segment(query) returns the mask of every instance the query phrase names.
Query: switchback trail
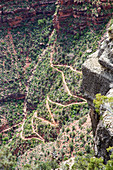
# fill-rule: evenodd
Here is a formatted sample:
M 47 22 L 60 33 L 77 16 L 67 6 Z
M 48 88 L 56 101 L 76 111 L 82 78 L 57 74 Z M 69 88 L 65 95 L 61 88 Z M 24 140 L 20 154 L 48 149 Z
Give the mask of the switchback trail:
M 27 98 L 29 89 L 29 85 L 28 85 L 30 81 L 31 81 L 33 77 L 35 72 L 38 65 L 38 62 L 37 62 L 32 71 L 32 73 L 27 82 L 26 89 L 26 95 L 24 103 L 24 113 L 25 117 L 24 117 L 21 129 L 20 137 L 24 140 L 29 140 L 33 138 L 35 138 L 34 137 L 33 137 L 25 138 L 23 135 L 24 126 L 27 114 Z M 47 108 L 49 112 L 52 119 L 53 123 L 50 122 L 42 118 L 37 117 L 37 111 L 35 112 L 33 116 L 31 121 L 33 133 L 37 135 L 37 137 L 35 137 L 37 140 L 38 139 L 44 142 L 44 139 L 35 131 L 33 123 L 33 119 L 36 118 L 37 118 L 45 122 L 46 123 L 47 123 L 53 126 L 53 125 L 55 126 L 57 125 L 54 120 L 53 116 L 49 108 L 49 104 L 47 107 Z M 45 55 L 45 53 L 48 49 L 48 45 L 47 47 L 43 52 L 41 56 Z M 53 37 L 54 31 L 55 30 L 53 30 L 50 36 L 49 40 L 50 42 L 52 35 Z M 38 59 L 41 60 L 41 58 Z
M 27 116 L 27 99 L 29 88 L 29 84 L 33 77 L 37 67 L 39 63 L 40 62 L 37 62 L 32 70 L 32 71 L 31 75 L 27 81 L 26 88 L 26 94 L 24 102 L 24 106 L 23 110 L 24 114 L 24 118 L 22 122 L 7 129 L 5 129 L 5 131 L 9 130 L 14 127 L 21 124 L 22 125 L 21 127 L 20 138 L 23 140 L 30 140 L 34 138 L 42 141 L 43 143 L 45 139 L 36 132 L 33 123 L 34 125 L 34 118 L 36 118 L 40 120 L 46 124 L 50 124 L 50 125 L 55 127 L 59 125 L 55 122 L 55 121 L 52 113 L 49 106 L 49 102 L 53 104 L 55 104 L 59 106 L 65 107 L 73 105 L 79 105 L 87 103 L 87 102 L 83 97 L 75 95 L 72 94 L 69 89 L 65 80 L 65 77 L 64 72 L 55 67 L 64 67 L 68 68 L 73 71 L 77 73 L 78 74 L 82 75 L 82 72 L 79 71 L 75 69 L 71 66 L 65 65 L 56 65 L 52 63 L 53 55 L 54 51 L 53 50 L 53 46 L 49 46 L 52 50 L 50 54 L 51 54 L 50 59 L 50 66 L 56 70 L 57 71 L 61 73 L 63 82 L 65 89 L 70 96 L 83 100 L 83 102 L 75 102 L 68 104 L 64 104 L 66 105 L 59 103 L 55 102 L 49 99 L 49 96 L 47 96 L 46 102 L 46 106 L 51 118 L 51 122 L 41 117 L 38 117 L 37 115 L 37 111 L 35 111 L 32 117 L 31 122 L 32 130 L 36 137 L 34 137 L 31 135 L 27 137 L 25 137 L 23 136 L 24 126 Z M 54 34 L 54 30 L 53 30 L 49 38 L 49 41 L 46 48 L 43 52 L 41 56 L 45 55 L 46 51 L 48 50 L 48 46 L 51 39 Z M 15 55 L 16 55 L 16 52 L 14 48 L 13 39 L 10 32 L 9 31 L 9 35 L 13 50 Z M 39 61 L 41 60 L 41 57 L 40 56 Z
M 41 117 L 37 117 L 37 112 L 36 110 L 32 118 L 36 118 L 46 123 L 46 124 L 50 124 L 52 126 L 56 126 L 57 124 L 56 123 L 52 123 L 49 121 Z
M 35 133 L 43 142 L 44 140 L 35 130 L 33 124 L 33 119 L 36 118 L 37 118 L 37 110 L 36 113 L 35 111 L 31 121 L 32 125 L 33 133 Z
M 20 124 L 22 124 L 21 129 L 20 136 L 22 140 L 32 140 L 30 139 L 34 138 L 38 139 L 44 142 L 44 140 L 35 130 L 33 124 L 33 119 L 36 118 L 37 118 L 42 121 L 46 123 L 51 125 L 52 126 L 57 126 L 57 125 L 50 110 L 49 105 L 47 100 L 46 102 L 46 106 L 49 112 L 52 119 L 52 121 L 53 123 L 50 122 L 40 117 L 37 117 L 37 111 L 35 112 L 33 116 L 31 121 L 33 133 L 37 135 L 37 137 L 26 137 L 26 139 L 23 135 L 24 126 L 27 114 L 27 99 L 29 88 L 28 83 L 29 85 L 29 83 L 32 79 L 36 70 L 36 69 L 38 65 L 38 61 L 37 63 L 34 67 L 32 71 L 32 73 L 27 82 L 26 89 L 26 96 L 24 102 L 24 110 L 23 108 L 24 114 L 24 118 L 22 123 Z M 16 51 L 15 51 L 13 43 L 13 39 L 12 38 L 10 34 L 10 37 L 13 48 L 13 50 L 16 56 Z M 54 30 L 53 30 L 49 38 L 49 42 L 50 41 L 52 36 L 53 36 L 54 32 Z M 48 49 L 48 47 L 43 51 L 42 56 L 46 54 L 45 53 Z M 48 42 L 47 46 L 49 44 Z M 41 58 L 38 59 L 41 60 Z
M 47 99 L 50 103 L 55 104 L 60 106 L 65 107 L 73 105 L 85 104 L 87 102 L 83 101 L 85 102 L 76 102 L 68 104 L 65 105 L 57 102 L 53 102 L 52 99 L 51 101 L 47 95 Z
M 54 123 L 56 127 L 57 125 L 53 117 L 53 114 L 51 112 L 48 101 L 48 97 L 47 95 L 46 106 L 52 119 L 53 125 Z
M 64 85 L 65 88 L 68 94 L 73 97 L 81 99 L 86 103 L 88 102 L 83 98 L 83 97 L 75 95 L 72 94 L 69 89 L 65 80 L 65 77 L 63 71 L 62 71 L 55 67 L 56 66 L 61 66 L 59 67 L 64 66 L 65 66 L 71 69 L 72 70 L 73 70 L 79 74 L 83 74 L 82 73 L 74 69 L 70 66 L 64 65 L 54 65 L 52 62 L 53 56 L 54 50 L 53 52 L 53 47 L 51 47 L 52 50 L 50 60 L 50 64 L 52 68 L 53 68 L 62 74 L 62 78 Z M 81 103 L 81 102 L 80 101 L 80 103 Z
M 0 133 L 3 133 L 10 130 L 15 127 L 22 124 L 22 122 L 19 123 L 14 125 L 6 129 L 5 129 L 2 131 Z
M 75 69 L 71 66 L 65 65 L 61 65 L 57 64 L 59 65 L 53 64 L 52 64 L 55 68 L 55 66 L 58 67 L 64 67 L 68 68 L 73 71 L 81 75 L 82 75 L 82 72 Z
M 50 121 L 47 120 L 43 118 L 39 117 L 36 118 L 42 121 L 46 124 L 50 124 L 50 125 L 55 127 L 57 124 L 55 122 L 55 124 L 50 122 Z

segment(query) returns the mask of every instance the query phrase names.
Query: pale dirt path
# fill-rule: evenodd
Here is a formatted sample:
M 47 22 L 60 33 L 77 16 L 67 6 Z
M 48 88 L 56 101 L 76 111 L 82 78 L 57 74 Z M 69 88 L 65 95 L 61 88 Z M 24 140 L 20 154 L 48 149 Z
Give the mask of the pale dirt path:
M 2 115 L 0 115 L 0 117 L 3 117 L 1 118 L 6 119 L 6 117 Z M 0 108 L 1 110 L 1 106 Z
M 52 113 L 51 112 L 48 101 L 48 97 L 47 95 L 46 106 L 52 119 L 53 125 L 54 123 L 56 127 L 57 125 L 55 121 Z
M 31 137 L 33 136 L 26 138 L 28 137 L 24 137 L 23 134 L 24 126 L 27 114 L 27 103 L 26 99 L 28 94 L 28 90 L 29 90 L 28 86 L 26 86 L 26 94 L 27 92 L 26 97 L 24 103 L 24 110 L 23 108 L 24 112 L 24 116 L 25 116 L 23 120 L 21 128 L 20 137 L 22 140 L 29 140 L 34 139 L 32 138 L 38 139 L 42 141 L 44 141 L 44 140 L 37 132 L 36 133 L 33 125 L 33 121 L 34 117 L 38 116 L 37 115 L 37 112 L 35 112 L 33 116 L 31 121 L 33 133 L 37 135 L 37 137 Z
M 3 133 L 12 129 L 12 128 L 22 124 L 22 122 L 19 123 L 14 125 L 9 128 L 5 129 L 2 131 L 0 133 Z
M 13 42 L 13 38 L 11 33 L 9 29 L 8 31 L 8 33 L 7 37 L 9 37 L 9 40 L 12 46 L 12 47 L 15 57 L 16 62 L 15 63 L 17 69 L 18 71 L 17 60 L 17 53 L 15 49 L 14 43 Z M 10 50 L 10 45 L 8 43 L 8 50 L 11 54 L 12 57 L 12 52 Z M 13 56 L 12 59 L 12 64 L 14 60 L 13 61 Z M 19 79 L 19 75 L 18 73 L 18 77 Z
M 32 125 L 33 133 L 35 133 L 43 142 L 44 140 L 35 130 L 33 124 L 33 119 L 36 118 L 37 118 L 37 111 L 36 111 L 33 116 L 31 121 Z
M 81 75 L 82 75 L 82 72 L 75 69 L 71 66 L 65 65 L 61 65 L 57 64 L 59 65 L 53 64 L 52 64 L 55 68 L 55 66 L 58 67 L 64 67 L 68 68 L 73 71 Z
M 29 83 L 32 79 L 37 67 L 39 63 L 37 61 L 37 63 L 34 67 L 32 73 L 32 74 L 29 79 L 28 81 Z M 41 56 L 45 55 L 45 54 L 48 49 L 48 45 L 47 43 L 47 48 L 42 52 Z M 53 30 L 49 38 L 49 42 L 54 33 L 54 30 Z M 39 58 L 39 62 L 41 59 L 42 58 Z
M 62 74 L 62 78 L 65 88 L 65 89 L 70 96 L 81 99 L 87 103 L 87 101 L 82 97 L 75 95 L 72 94 L 69 89 L 65 80 L 65 77 L 63 71 L 62 71 L 57 68 L 55 68 L 53 63 L 52 64 L 53 52 L 54 54 L 53 50 L 51 53 L 50 64 L 52 68 L 53 68 Z M 70 70 L 74 69 L 70 66 L 67 66 L 72 69 Z M 76 70 L 74 70 L 74 71 L 78 73 L 78 71 Z M 82 73 L 80 72 L 79 72 L 80 75 Z M 56 66 L 58 66 L 58 65 L 54 65 Z M 62 65 L 62 66 L 66 66 L 64 65 Z M 51 46 L 51 48 L 52 48 L 52 47 Z M 61 65 L 60 65 L 60 66 L 61 66 Z
M 22 124 L 21 128 L 20 137 L 22 140 L 30 140 L 34 138 L 34 139 L 38 139 L 42 141 L 44 141 L 44 139 L 37 133 L 35 131 L 33 124 L 33 118 L 34 118 L 36 113 L 34 113 L 34 114 L 31 121 L 32 125 L 33 134 L 34 133 L 38 136 L 36 137 L 31 137 L 33 136 L 29 137 L 24 137 L 23 134 L 24 126 L 26 118 L 24 118 Z
M 74 71 L 79 74 L 82 74 L 82 72 L 78 71 L 71 66 L 65 65 L 54 65 L 52 62 L 53 55 L 54 51 L 52 51 L 51 54 L 50 59 L 50 63 L 51 67 L 55 69 L 62 74 L 62 77 L 64 85 L 66 90 L 69 95 L 75 97 L 75 98 L 79 98 L 83 100 L 83 102 L 75 102 L 70 104 L 64 105 L 60 103 L 54 102 L 52 100 L 51 101 L 47 95 L 46 106 L 49 112 L 52 119 L 54 125 L 56 126 L 57 125 L 54 119 L 53 114 L 52 114 L 49 106 L 49 102 L 53 104 L 59 105 L 60 106 L 65 107 L 75 104 L 79 105 L 87 103 L 87 101 L 82 97 L 75 95 L 72 94 L 69 89 L 65 80 L 65 77 L 63 72 L 57 68 L 54 67 L 56 66 L 63 67 L 64 66 L 71 69 L 73 71 Z M 53 47 L 50 48 L 53 49 Z
M 10 42 L 12 46 L 15 57 L 16 61 L 15 64 L 18 71 L 17 60 L 17 53 L 15 49 L 14 43 L 13 42 L 13 38 L 11 32 L 9 30 L 9 36 Z M 19 83 L 19 84 L 21 88 L 21 83 Z M 18 77 L 19 79 L 19 75 L 18 73 Z
M 9 39 L 10 42 L 7 41 L 9 40 L 6 41 L 7 47 L 8 52 L 11 54 L 11 60 L 12 58 L 11 63 L 13 66 L 14 62 L 13 64 L 14 60 L 12 54 L 12 52 L 10 48 L 12 48 L 9 46 L 13 46 L 12 47 L 15 57 L 16 62 L 15 63 L 17 71 L 18 70 L 17 61 L 17 53 L 15 49 L 14 43 L 13 42 L 13 38 L 11 33 L 9 29 L 8 32 L 7 36 L 6 34 L 6 39 Z M 19 78 L 20 77 L 18 72 L 17 73 L 17 77 Z M 21 89 L 21 82 L 19 82 L 19 86 Z M 7 52 L 5 52 L 7 56 L 8 58 Z M 11 44 L 12 45 L 10 45 L 10 44 Z
M 26 95 L 24 103 L 24 116 L 25 116 L 23 120 L 24 121 L 19 124 L 22 124 L 21 129 L 20 135 L 21 139 L 26 140 L 32 140 L 30 139 L 34 138 L 38 139 L 44 142 L 44 140 L 35 130 L 33 124 L 33 119 L 36 118 L 37 118 L 42 121 L 46 123 L 51 125 L 52 126 L 58 126 L 58 125 L 55 121 L 52 113 L 51 112 L 49 105 L 49 102 L 60 106 L 65 107 L 75 104 L 85 104 L 86 102 L 86 101 L 83 97 L 77 96 L 72 94 L 69 89 L 65 80 L 65 77 L 63 72 L 57 68 L 54 67 L 57 66 L 62 67 L 64 66 L 71 69 L 73 71 L 79 74 L 83 74 L 81 72 L 75 69 L 74 70 L 72 66 L 64 65 L 53 65 L 52 60 L 53 55 L 53 51 L 52 51 L 50 59 L 50 63 L 51 67 L 52 67 L 62 74 L 62 77 L 65 88 L 67 92 L 70 96 L 74 96 L 73 97 L 82 99 L 85 102 L 77 102 L 65 105 L 64 105 L 60 103 L 54 102 L 52 100 L 51 101 L 47 95 L 46 106 L 47 108 L 51 117 L 53 123 L 49 122 L 49 121 L 44 119 L 40 117 L 37 117 L 37 110 L 34 114 L 31 121 L 33 133 L 35 133 L 38 137 L 39 138 L 35 137 L 31 137 L 33 136 L 27 138 L 26 139 L 23 135 L 24 126 L 27 114 L 27 101 L 26 101 L 28 94 L 29 87 L 27 83 L 26 88 Z M 38 65 L 38 62 L 34 67 L 32 73 L 32 74 L 29 78 L 27 82 L 28 84 L 32 79 Z M 10 37 L 14 53 L 16 56 L 16 51 L 15 51 L 13 42 L 12 35 L 10 35 Z M 49 42 L 50 41 L 52 36 L 53 36 L 54 32 L 54 30 L 53 30 L 49 38 Z M 43 51 L 42 56 L 45 55 L 46 50 L 47 52 L 48 47 Z M 11 129 L 13 127 L 12 125 Z M 10 129 L 9 127 L 8 129 Z
M 24 113 L 24 117 L 21 128 L 20 137 L 22 140 L 26 140 L 24 136 L 23 138 L 23 131 L 26 118 L 27 114 L 26 111 L 27 107 L 26 104 L 27 106 L 26 101 L 25 99 L 24 104 L 24 108 L 23 109 Z
M 32 74 L 29 78 L 27 82 L 26 89 L 26 96 L 25 98 L 23 112 L 24 110 L 24 117 L 23 122 L 22 122 L 18 124 L 14 125 L 11 127 L 7 129 L 3 130 L 3 132 L 7 131 L 13 128 L 13 127 L 17 127 L 16 126 L 21 124 L 22 125 L 21 127 L 20 138 L 23 140 L 31 140 L 33 138 L 38 139 L 44 142 L 44 139 L 36 132 L 35 131 L 33 124 L 33 120 L 35 117 L 41 120 L 46 123 L 51 125 L 52 126 L 57 126 L 57 125 L 54 119 L 49 107 L 48 102 L 46 102 L 46 105 L 52 119 L 53 123 L 50 122 L 42 118 L 38 117 L 37 116 L 37 111 L 35 112 L 33 116 L 31 121 L 32 125 L 33 133 L 35 133 L 38 137 L 39 138 L 35 137 L 31 137 L 25 138 L 23 135 L 24 126 L 27 114 L 27 101 L 26 101 L 28 94 L 29 87 L 28 84 L 32 79 L 38 65 L 38 62 L 34 67 L 32 73 Z M 13 39 L 11 34 L 9 30 L 8 32 L 7 39 L 9 35 L 9 38 L 12 45 L 13 50 L 15 55 L 17 54 L 15 50 L 14 44 L 13 43 Z M 54 30 L 53 30 L 49 38 L 49 42 L 50 41 L 52 36 L 53 36 L 54 32 Z M 43 51 L 42 56 L 45 55 L 46 50 L 47 52 L 48 47 Z M 10 44 L 7 44 L 8 45 L 8 49 L 10 52 L 9 45 Z
M 13 51 L 16 57 L 18 56 L 16 56 L 17 54 L 17 53 L 15 49 L 14 43 L 13 42 L 13 38 L 11 32 L 9 31 L 8 33 L 10 41 L 12 45 Z M 16 58 L 16 59 L 17 59 L 18 58 Z
M 46 123 L 46 124 L 50 124 L 51 126 L 55 126 L 55 124 L 50 122 L 50 121 L 47 120 L 41 117 L 37 117 L 37 112 L 36 110 L 33 116 L 33 118 L 36 118 Z
M 26 140 L 25 139 L 23 136 L 23 128 L 25 123 L 25 119 L 24 117 L 21 128 L 20 137 L 22 140 Z
M 84 104 L 87 102 L 76 102 L 68 104 L 65 105 L 60 103 L 54 102 L 52 100 L 51 101 L 47 95 L 47 99 L 50 103 L 55 104 L 60 106 L 65 107 L 73 105 L 78 105 L 81 104 L 79 105 Z
M 9 39 L 9 31 L 5 38 L 6 40 L 7 49 L 8 51 L 11 55 L 11 65 L 13 65 L 13 60 L 14 62 L 12 55 L 12 54 L 9 47 L 10 46 L 8 41 Z M 8 59 L 8 55 L 6 51 L 4 51 L 4 52 Z
M 23 135 L 24 126 L 27 114 L 26 112 L 27 108 L 27 101 L 26 101 L 28 94 L 29 87 L 28 84 L 32 79 L 36 70 L 36 69 L 38 65 L 38 61 L 37 63 L 34 67 L 32 73 L 32 74 L 29 78 L 27 82 L 26 89 L 26 95 L 24 105 L 24 113 L 25 117 L 24 117 L 21 129 L 20 137 L 24 140 L 28 140 L 34 138 L 34 137 L 29 138 L 25 138 Z M 35 139 L 39 139 L 43 141 L 44 143 L 44 139 L 35 131 L 33 124 L 33 120 L 36 116 L 37 118 L 37 111 L 36 111 L 33 116 L 31 121 L 32 125 L 33 133 L 34 133 L 39 137 Z M 43 51 L 42 56 L 46 54 L 45 53 L 48 49 L 48 47 Z M 50 114 L 52 118 L 52 121 L 56 124 L 53 118 L 52 113 Z M 54 35 L 54 30 L 53 30 L 50 36 L 51 37 L 52 37 L 53 33 Z M 52 124 L 51 123 L 51 122 L 46 121 L 46 123 Z M 49 42 L 50 40 L 51 38 L 49 38 Z M 40 120 L 42 119 L 41 117 Z
M 55 29 L 54 29 L 49 37 L 49 41 L 51 41 L 51 39 L 55 31 Z M 48 42 L 47 45 L 49 44 Z
M 50 125 L 55 127 L 57 125 L 53 123 L 52 123 L 49 121 L 43 118 L 39 117 L 36 118 L 38 119 L 46 123 L 46 124 L 50 124 Z

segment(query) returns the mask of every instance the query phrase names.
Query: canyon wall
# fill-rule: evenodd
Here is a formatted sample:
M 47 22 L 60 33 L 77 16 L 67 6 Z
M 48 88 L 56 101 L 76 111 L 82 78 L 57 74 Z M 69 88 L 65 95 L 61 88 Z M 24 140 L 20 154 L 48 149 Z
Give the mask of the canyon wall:
M 88 26 L 92 26 L 97 30 L 101 24 L 106 20 L 110 18 L 113 14 L 113 1 L 101 0 L 99 1 L 83 0 L 36 0 L 32 1 L 26 0 L 17 1 L 11 0 L 0 1 L 0 27 L 4 26 L 4 27 L 8 26 L 13 27 L 21 26 L 21 24 L 26 22 L 26 26 L 28 21 L 34 21 L 35 19 L 42 18 L 42 16 L 53 16 L 53 23 L 58 32 L 61 28 L 63 29 L 68 28 L 67 23 L 69 23 L 69 33 L 76 34 L 78 29 L 78 32 L 84 30 Z M 93 100 L 96 94 L 100 93 L 103 95 L 113 96 L 112 92 L 113 84 L 113 44 L 113 40 L 108 37 L 107 36 L 100 46 L 99 50 L 90 56 L 90 58 L 84 63 L 83 68 L 83 88 L 90 107 L 90 114 L 92 122 L 95 146 L 95 153 L 98 157 L 101 156 L 106 160 L 110 157 L 106 150 L 109 146 L 113 146 L 112 119 L 112 106 L 106 103 L 101 107 L 100 113 L 103 117 L 103 120 L 100 119 L 100 115 L 96 113 L 95 108 L 93 104 Z M 18 99 L 26 97 L 24 96 L 17 96 Z M 71 18 L 73 22 L 69 22 Z
M 112 0 L 99 0 L 98 2 L 95 0 L 96 1 L 86 0 L 34 0 L 28 1 L 30 0 L 16 0 L 18 1 L 11 0 L 7 0 L 5 1 L 0 1 L 0 26 L 7 26 L 7 24 L 11 27 L 15 27 L 20 26 L 23 22 L 30 21 L 34 21 L 34 19 L 43 17 L 42 16 L 42 15 L 46 17 L 54 14 L 53 20 L 54 26 L 59 32 L 60 27 L 61 28 L 65 28 L 66 26 L 67 20 L 66 22 L 64 21 L 70 17 L 73 17 L 74 21 L 74 22 L 71 26 L 74 30 L 79 29 L 79 30 L 83 30 L 86 26 L 90 26 L 94 25 L 96 30 L 98 28 L 97 26 L 102 24 L 105 20 L 111 17 L 113 13 L 113 4 Z M 72 32 L 74 31 L 69 31 Z
M 72 27 L 74 28 L 72 29 L 76 29 L 83 30 L 88 26 L 95 26 L 95 29 L 98 29 L 98 25 L 101 25 L 107 19 L 112 16 L 113 12 L 113 1 L 107 0 L 101 0 L 97 2 L 98 1 L 84 0 L 58 0 L 57 4 L 58 8 L 56 13 L 54 16 L 54 20 L 53 20 L 55 28 L 58 30 L 61 28 L 67 27 L 66 26 L 66 24 L 62 21 L 66 21 L 64 20 L 70 17 L 73 17 L 74 19 L 74 27 L 72 22 L 71 28 Z
M 55 4 L 56 0 L 36 0 L 32 1 L 26 0 L 16 0 L 18 1 L 11 0 L 7 0 L 5 1 L 1 1 L 0 10 L 0 26 L 6 26 L 7 24 L 11 27 L 15 27 L 20 26 L 23 22 L 30 21 L 34 21 L 34 19 L 38 18 L 42 18 L 42 15 L 46 17 L 47 16 L 53 15 L 54 13 L 55 8 Z
M 82 70 L 83 74 L 83 78 L 82 87 L 85 93 L 86 98 L 88 102 L 90 109 L 90 115 L 92 123 L 93 132 L 94 138 L 94 143 L 95 155 L 98 157 L 103 157 L 105 162 L 109 159 L 110 153 L 111 152 L 108 153 L 106 149 L 113 145 L 113 101 L 109 102 L 105 101 L 101 106 L 100 108 L 100 112 L 98 114 L 95 110 L 95 107 L 93 103 L 93 101 L 97 93 L 100 93 L 108 97 L 113 97 L 113 36 L 113 24 L 110 29 L 110 34 L 106 36 L 102 43 L 100 45 L 99 49 L 95 53 L 90 56 L 89 57 L 83 65 Z

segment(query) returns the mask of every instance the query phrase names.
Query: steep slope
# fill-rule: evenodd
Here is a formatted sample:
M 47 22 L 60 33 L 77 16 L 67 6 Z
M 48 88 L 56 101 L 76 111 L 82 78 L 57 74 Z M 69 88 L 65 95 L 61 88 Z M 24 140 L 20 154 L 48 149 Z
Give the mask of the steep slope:
M 64 23 L 65 27 L 58 33 L 53 24 L 53 13 L 56 11 L 55 15 L 64 4 L 66 6 L 65 13 L 68 4 L 70 9 L 70 5 L 72 5 L 73 1 L 67 1 L 67 6 L 65 1 L 59 1 L 59 7 L 54 3 L 57 1 L 26 1 L 24 0 L 19 3 L 21 1 L 1 1 L 1 17 L 0 38 L 1 42 L 0 47 L 0 116 L 0 145 L 9 145 L 13 153 L 18 157 L 28 150 L 35 147 L 41 143 L 46 144 L 46 142 L 53 142 L 57 139 L 62 127 L 84 116 L 88 113 L 88 106 L 80 87 L 82 79 L 81 68 L 82 63 L 86 60 L 87 56 L 95 51 L 98 47 L 100 38 L 105 31 L 107 21 L 104 20 L 100 26 L 100 30 L 97 30 L 93 27 L 88 27 L 81 32 L 81 27 L 77 28 L 77 23 L 80 19 L 72 17 L 68 15 L 64 18 L 60 24 Z M 69 133 L 68 137 L 71 141 Z M 75 27 L 71 27 L 72 24 Z M 70 157 L 69 153 L 67 157 Z
M 112 116 L 113 112 L 112 105 L 112 100 L 111 102 L 105 101 L 101 107 L 100 109 L 100 113 L 97 113 L 94 106 L 93 101 L 94 98 L 97 93 L 102 93 L 100 94 L 105 95 L 108 97 L 113 97 L 113 91 L 112 87 L 113 81 L 113 63 L 112 59 L 113 55 L 113 50 L 112 25 L 110 29 L 110 35 L 108 31 L 108 33 L 104 40 L 101 44 L 98 51 L 96 52 L 92 55 L 90 57 L 83 65 L 82 72 L 83 70 L 83 81 L 82 85 L 88 102 L 91 109 L 90 110 L 90 115 L 92 122 L 93 131 L 95 144 L 95 153 L 99 158 L 100 156 L 104 158 L 105 162 L 109 159 L 109 154 L 106 149 L 110 147 L 108 146 L 113 146 L 113 121 Z

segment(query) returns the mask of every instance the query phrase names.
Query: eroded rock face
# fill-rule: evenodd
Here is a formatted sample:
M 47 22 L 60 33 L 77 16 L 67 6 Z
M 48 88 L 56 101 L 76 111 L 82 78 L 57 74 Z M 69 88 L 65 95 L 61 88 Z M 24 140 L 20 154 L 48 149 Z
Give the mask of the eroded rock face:
M 95 151 L 95 155 L 98 157 L 102 157 L 103 158 L 105 163 L 107 162 L 108 159 L 109 161 L 110 155 L 107 151 L 106 149 L 110 147 L 108 146 L 113 146 L 113 138 L 110 134 L 109 130 L 104 126 L 103 121 L 100 120 L 97 127 L 95 137 L 95 141 L 94 145 L 95 143 L 94 147 Z
M 83 88 L 85 92 L 86 97 L 88 100 L 89 104 L 93 105 L 93 103 L 92 103 L 94 98 L 97 93 L 102 93 L 100 94 L 105 95 L 108 91 L 110 88 L 110 86 L 113 81 L 113 74 L 99 63 L 98 54 L 99 52 L 100 54 L 100 50 L 98 53 L 98 51 L 92 55 L 91 54 L 91 58 L 90 58 L 84 63 L 82 67 L 83 77 Z
M 109 132 L 110 135 L 113 136 L 113 101 L 109 102 L 105 102 L 102 106 L 100 110 L 100 115 L 102 115 L 103 123 L 106 128 Z M 113 88 L 111 89 L 110 89 L 106 96 L 109 97 L 113 97 Z
M 16 2 L 11 0 L 7 0 L 2 2 L 1 1 L 0 8 L 0 27 L 5 26 L 8 24 L 10 27 L 14 27 L 21 26 L 24 21 L 34 21 L 34 19 L 41 18 L 41 15 L 50 16 L 54 14 L 55 10 L 55 4 L 57 0 L 38 0 L 30 1 L 30 2 L 26 0 L 27 1 L 17 0 Z
M 84 1 L 78 0 L 58 0 L 57 2 L 58 6 L 58 10 L 56 16 L 54 17 L 58 19 L 56 21 L 54 18 L 54 24 L 56 29 L 57 27 L 57 30 L 65 26 L 65 24 L 62 24 L 62 21 L 66 21 L 64 20 L 70 17 L 70 16 L 74 18 L 75 19 L 74 22 L 76 27 L 77 25 L 77 29 L 81 30 L 81 31 L 85 29 L 86 27 L 92 25 L 92 23 L 95 27 L 95 29 L 98 29 L 98 25 L 101 25 L 106 19 L 111 17 L 112 15 L 112 13 L 110 9 L 112 9 L 113 3 L 111 0 L 109 2 L 109 4 L 107 0 L 102 1 L 102 0 L 92 2 L 91 0 L 82 0 Z M 58 23 L 58 28 L 57 26 Z M 76 29 L 75 27 L 74 29 Z
M 106 162 L 109 158 L 110 155 L 109 154 L 106 150 L 106 148 L 109 148 L 109 146 L 113 146 L 113 102 L 109 103 L 111 102 L 105 102 L 101 107 L 100 111 L 100 115 L 101 119 L 99 120 L 95 133 L 95 155 L 97 155 L 99 157 L 103 157 L 105 161 L 105 164 Z M 110 89 L 106 96 L 109 97 L 113 97 L 113 89 Z
M 108 35 L 108 38 L 107 38 L 103 41 L 101 47 L 100 45 L 100 50 L 98 54 L 99 59 L 99 63 L 104 67 L 112 71 L 113 71 L 113 43 L 112 34 Z
M 90 109 L 90 115 L 92 123 L 92 124 L 94 139 L 95 156 L 104 158 L 105 163 L 109 158 L 109 154 L 106 149 L 110 147 L 108 146 L 113 146 L 113 102 L 111 102 L 111 103 L 107 101 L 101 106 L 99 115 L 96 113 L 93 101 L 97 93 L 102 93 L 100 94 L 105 95 L 108 97 L 113 97 L 113 39 L 112 40 L 109 36 L 109 34 L 101 44 L 98 51 L 91 55 L 86 61 L 83 65 L 82 69 L 83 73 L 83 78 L 82 87 L 85 93 L 86 98 L 88 102 Z
M 30 1 L 26 0 L 22 1 L 23 0 L 17 0 L 16 2 L 12 0 L 7 0 L 0 3 L 0 28 L 1 26 L 5 26 L 9 23 L 10 27 L 14 27 L 21 26 L 21 24 L 25 21 L 34 21 L 34 19 L 40 18 L 41 14 L 47 16 L 53 15 L 58 5 L 58 9 L 57 14 L 54 15 L 54 17 L 53 22 L 56 29 L 59 30 L 60 28 L 66 26 L 61 22 L 66 20 L 67 18 L 72 17 L 75 19 L 74 24 L 74 29 L 84 30 L 87 26 L 89 26 L 93 24 L 95 25 L 95 28 L 99 28 L 97 26 L 102 24 L 105 20 L 111 16 L 112 16 L 112 8 L 113 4 L 112 0 L 109 0 L 109 4 L 107 0 L 103 1 L 101 0 L 92 2 L 91 0 L 82 0 L 84 1 L 78 0 L 38 0 Z

